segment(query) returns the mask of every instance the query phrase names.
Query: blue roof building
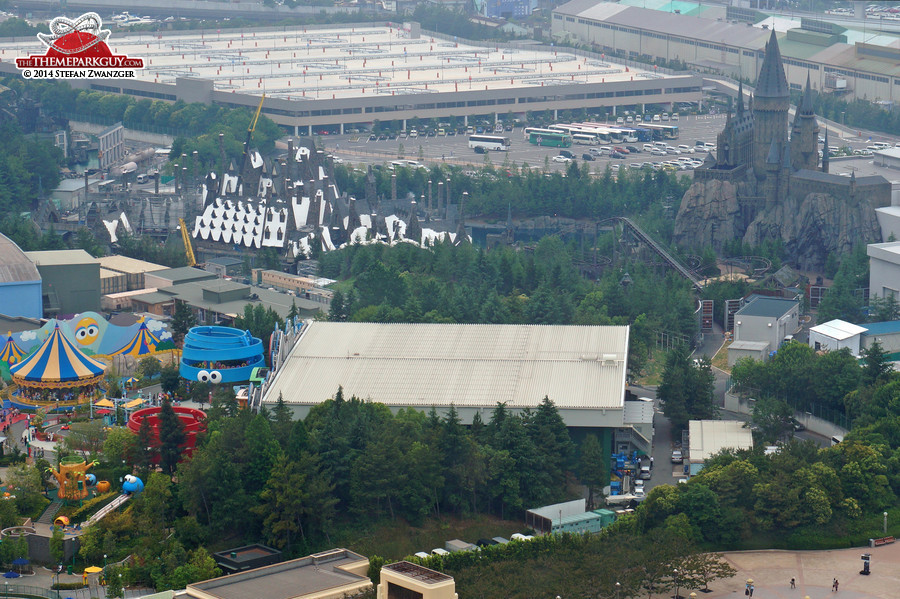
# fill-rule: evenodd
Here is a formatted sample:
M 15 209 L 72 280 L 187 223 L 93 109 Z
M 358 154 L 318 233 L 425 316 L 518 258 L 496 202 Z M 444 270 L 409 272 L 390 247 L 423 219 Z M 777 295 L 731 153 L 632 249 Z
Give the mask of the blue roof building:
M 42 302 L 42 279 L 35 265 L 15 243 L 0 233 L 0 314 L 14 317 L 43 318 Z

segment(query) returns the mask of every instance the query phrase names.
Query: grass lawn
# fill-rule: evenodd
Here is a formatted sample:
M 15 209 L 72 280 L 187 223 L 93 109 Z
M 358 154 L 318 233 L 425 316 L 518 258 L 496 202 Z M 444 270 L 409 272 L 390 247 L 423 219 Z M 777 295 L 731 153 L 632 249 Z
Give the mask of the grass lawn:
M 657 386 L 661 384 L 662 380 L 662 375 L 665 367 L 667 352 L 660 350 L 654 351 L 644 367 L 641 376 L 637 377 L 635 381 L 637 385 L 646 386 Z
M 444 548 L 445 541 L 457 539 L 472 543 L 481 538 L 490 538 L 496 536 L 508 538 L 515 532 L 524 532 L 526 528 L 522 522 L 505 520 L 489 516 L 477 516 L 469 518 L 458 518 L 451 515 L 437 519 L 430 519 L 421 526 L 412 526 L 402 519 L 379 522 L 363 529 L 341 531 L 335 538 L 335 546 L 344 546 L 367 557 L 377 555 L 389 559 L 398 559 L 422 551 L 428 553 L 435 548 Z
M 728 364 L 728 349 L 732 343 L 732 340 L 727 340 L 713 358 L 712 363 L 713 366 L 729 374 L 732 372 Z

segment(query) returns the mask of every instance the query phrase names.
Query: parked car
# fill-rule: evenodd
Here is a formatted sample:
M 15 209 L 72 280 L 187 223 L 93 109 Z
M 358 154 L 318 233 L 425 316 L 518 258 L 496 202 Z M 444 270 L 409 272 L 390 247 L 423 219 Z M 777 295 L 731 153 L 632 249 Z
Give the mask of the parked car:
M 557 155 L 552 158 L 552 161 L 558 163 L 568 163 L 572 161 L 572 159 L 568 157 L 561 155 Z
M 647 480 L 651 479 L 651 470 L 649 465 L 641 466 L 638 476 L 639 479 Z
M 572 159 L 576 158 L 575 157 L 574 153 L 568 150 L 562 149 L 563 150 L 559 150 L 559 155 L 562 156 Z
M 613 151 L 610 155 L 611 158 L 618 159 L 625 159 L 626 155 L 622 153 L 617 151 Z
M 639 153 L 640 151 L 641 150 L 634 146 L 629 145 L 624 148 L 630 153 Z
M 678 464 L 683 463 L 683 455 L 681 449 L 676 449 L 672 451 L 671 458 L 671 462 Z
M 589 161 L 594 161 L 595 159 L 594 155 L 590 153 L 586 153 L 582 154 L 582 160 Z

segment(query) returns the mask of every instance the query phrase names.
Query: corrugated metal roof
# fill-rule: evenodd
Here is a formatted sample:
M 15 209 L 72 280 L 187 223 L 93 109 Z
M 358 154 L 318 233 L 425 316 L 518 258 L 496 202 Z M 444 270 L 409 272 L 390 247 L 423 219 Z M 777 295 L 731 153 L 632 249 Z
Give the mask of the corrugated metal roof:
M 893 321 L 886 321 L 874 323 L 867 323 L 865 326 L 866 332 L 863 334 L 868 337 L 878 335 L 895 334 L 900 332 L 900 320 Z
M 866 332 L 866 328 L 842 320 L 836 319 L 811 328 L 810 331 L 818 333 L 836 340 L 844 340 Z
M 779 298 L 763 297 L 758 297 L 747 304 L 735 313 L 735 316 L 753 316 L 779 318 L 799 305 L 798 301 Z
M 7 283 L 15 283 L 41 281 L 41 277 L 35 265 L 23 251 L 11 240 L 0 233 L 0 284 Z
M 689 425 L 690 451 L 689 458 L 692 463 L 701 463 L 725 449 L 752 449 L 753 445 L 752 433 L 749 428 L 744 428 L 744 422 L 738 421 L 690 420 Z
M 623 407 L 629 327 L 504 325 L 401 324 L 314 322 L 308 327 L 267 392 L 267 402 L 281 395 L 287 403 L 317 404 L 333 396 L 340 385 L 346 394 L 391 405 L 427 407 L 449 405 L 492 408 L 500 401 L 513 408 L 534 407 L 547 395 L 560 408 L 610 409 Z
M 168 267 L 161 265 L 120 255 L 112 255 L 98 258 L 103 268 L 120 272 L 134 274 L 168 269 Z
M 35 265 L 40 266 L 76 265 L 91 264 L 99 264 L 98 260 L 82 249 L 74 249 L 70 250 L 56 250 L 34 251 L 25 252 L 25 254 Z

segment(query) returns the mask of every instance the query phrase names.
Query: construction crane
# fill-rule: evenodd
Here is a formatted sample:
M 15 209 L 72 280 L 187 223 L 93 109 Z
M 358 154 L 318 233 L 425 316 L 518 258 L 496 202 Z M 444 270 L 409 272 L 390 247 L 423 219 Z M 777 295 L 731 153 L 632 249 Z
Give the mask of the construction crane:
M 238 171 L 238 176 L 237 187 L 239 190 L 246 163 L 249 155 L 251 139 L 260 115 L 262 106 L 265 99 L 265 94 L 263 94 L 254 117 L 249 124 L 246 139 L 244 143 L 240 167 Z
M 193 250 L 187 226 L 183 218 L 179 218 L 180 228 L 188 264 L 188 266 L 193 267 L 197 266 L 197 262 Z

